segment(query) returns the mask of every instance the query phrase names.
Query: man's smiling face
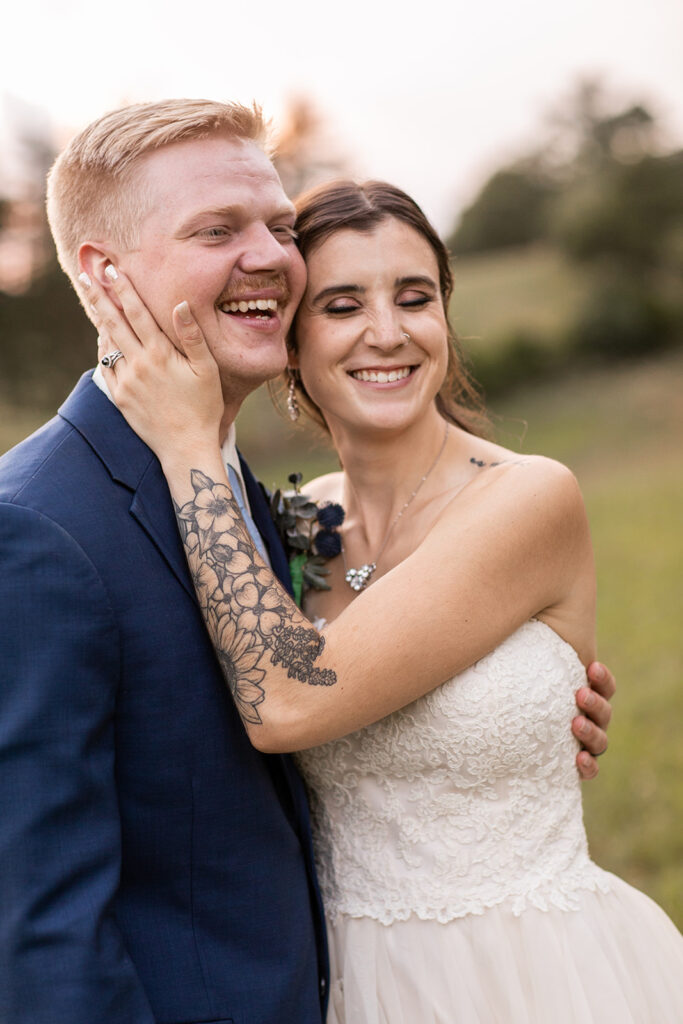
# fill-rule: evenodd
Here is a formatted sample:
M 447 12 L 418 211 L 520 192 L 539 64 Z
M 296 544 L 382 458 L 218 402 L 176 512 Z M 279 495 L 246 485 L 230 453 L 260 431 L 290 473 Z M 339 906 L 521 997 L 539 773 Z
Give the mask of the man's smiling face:
M 148 155 L 141 163 L 138 183 L 151 197 L 151 209 L 140 225 L 138 248 L 120 255 L 119 262 L 163 330 L 174 340 L 171 316 L 174 306 L 187 299 L 218 364 L 227 405 L 239 404 L 248 393 L 283 370 L 287 361 L 285 338 L 305 286 L 305 266 L 293 240 L 295 213 L 268 158 L 255 143 L 218 136 L 171 144 Z

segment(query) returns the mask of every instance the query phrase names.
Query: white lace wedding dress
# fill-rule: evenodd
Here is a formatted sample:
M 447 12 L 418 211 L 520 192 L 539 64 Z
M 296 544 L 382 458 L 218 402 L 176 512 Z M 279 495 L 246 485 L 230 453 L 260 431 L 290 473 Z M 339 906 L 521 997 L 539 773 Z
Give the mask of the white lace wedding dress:
M 683 937 L 655 902 L 590 861 L 582 819 L 580 783 L 575 766 L 576 745 L 568 726 L 575 713 L 574 692 L 586 679 L 575 651 L 544 623 L 532 619 L 477 664 L 404 709 L 352 735 L 296 755 L 311 795 L 317 864 L 328 921 L 332 980 L 327 1024 L 481 1024 L 677 1024 L 683 1023 Z

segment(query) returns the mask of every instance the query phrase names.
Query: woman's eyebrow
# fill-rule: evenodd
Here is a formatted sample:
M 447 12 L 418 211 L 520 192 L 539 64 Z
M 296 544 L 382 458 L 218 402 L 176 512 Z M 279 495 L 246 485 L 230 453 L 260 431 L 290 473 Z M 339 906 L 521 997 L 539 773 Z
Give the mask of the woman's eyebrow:
M 359 294 L 363 294 L 366 289 L 357 284 L 340 284 L 327 287 L 314 296 L 313 302 L 318 302 L 333 295 L 341 292 L 346 293 Z
M 408 275 L 395 280 L 395 287 L 401 287 L 412 284 L 423 284 L 435 288 L 437 287 L 436 283 L 429 275 Z

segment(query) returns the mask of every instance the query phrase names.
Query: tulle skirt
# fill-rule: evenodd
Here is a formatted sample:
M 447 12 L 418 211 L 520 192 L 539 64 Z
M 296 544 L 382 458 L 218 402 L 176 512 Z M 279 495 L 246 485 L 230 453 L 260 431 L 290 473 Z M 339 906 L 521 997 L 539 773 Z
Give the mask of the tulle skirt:
M 683 1024 L 683 937 L 657 904 L 621 880 L 610 874 L 611 892 L 586 892 L 580 896 L 581 908 L 573 911 L 528 909 L 518 916 L 500 906 L 443 924 L 414 917 L 385 926 L 373 919 L 342 916 L 328 924 L 331 964 L 329 1024 L 594 1024 Z

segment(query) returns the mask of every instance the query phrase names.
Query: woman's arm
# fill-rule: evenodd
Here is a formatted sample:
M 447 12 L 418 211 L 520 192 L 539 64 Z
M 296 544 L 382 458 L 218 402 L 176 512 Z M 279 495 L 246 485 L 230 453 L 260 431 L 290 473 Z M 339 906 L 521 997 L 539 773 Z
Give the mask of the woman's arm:
M 573 477 L 563 467 L 544 459 L 531 460 L 526 466 L 499 466 L 481 485 L 458 497 L 416 552 L 362 594 L 321 635 L 305 619 L 254 550 L 225 477 L 216 436 L 221 404 L 209 386 L 199 405 L 188 381 L 208 375 L 211 358 L 200 338 L 185 344 L 187 362 L 173 352 L 163 364 L 164 344 L 155 336 L 156 324 L 135 322 L 144 316 L 130 296 L 124 306 L 137 332 L 124 335 L 116 324 L 117 344 L 126 355 L 107 376 L 116 400 L 140 435 L 157 451 L 169 483 L 200 605 L 227 681 L 254 745 L 268 751 L 301 749 L 353 731 L 416 699 L 477 660 L 536 612 L 556 605 L 573 583 L 579 566 L 591 555 L 582 503 Z M 148 377 L 143 400 L 138 397 L 136 379 Z M 151 356 L 146 351 L 138 337 L 152 337 Z M 161 426 L 158 409 L 173 407 Z
M 489 502 L 481 523 L 481 501 L 459 501 L 457 514 L 445 516 L 414 554 L 364 592 L 321 635 L 301 613 L 255 551 L 225 477 L 219 455 L 200 457 L 178 454 L 163 462 L 201 609 L 225 677 L 251 739 L 258 748 L 270 752 L 306 748 L 350 732 L 404 706 L 480 658 L 535 613 L 554 604 L 570 582 L 583 546 L 579 500 L 570 474 L 553 464 L 507 472 L 507 480 L 491 487 L 496 507 Z

